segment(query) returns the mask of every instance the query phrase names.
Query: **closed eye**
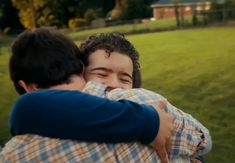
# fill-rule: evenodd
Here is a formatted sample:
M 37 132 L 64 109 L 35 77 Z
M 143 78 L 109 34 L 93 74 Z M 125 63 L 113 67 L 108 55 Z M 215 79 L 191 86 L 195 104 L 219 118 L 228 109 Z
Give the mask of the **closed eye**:
M 90 74 L 94 75 L 101 78 L 107 77 L 110 71 L 110 70 L 104 67 L 96 67 L 98 68 L 94 68 L 90 70 Z
M 99 73 L 94 73 L 96 76 L 101 77 L 107 77 L 109 75 L 105 74 Z
M 133 82 L 127 79 L 121 79 L 120 78 L 121 82 L 126 83 L 130 83 Z

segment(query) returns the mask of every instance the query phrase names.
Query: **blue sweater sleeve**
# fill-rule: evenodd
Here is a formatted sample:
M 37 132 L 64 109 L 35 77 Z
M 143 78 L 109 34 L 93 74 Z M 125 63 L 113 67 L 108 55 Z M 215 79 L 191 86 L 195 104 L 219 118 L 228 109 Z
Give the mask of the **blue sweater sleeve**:
M 48 137 L 57 138 L 78 140 L 92 142 L 90 141 L 112 143 L 138 141 L 147 144 L 153 141 L 158 132 L 159 126 L 159 119 L 158 114 L 155 109 L 150 106 L 137 104 L 127 100 L 113 101 L 76 91 L 50 90 L 40 90 L 42 91 L 37 91 L 23 95 L 18 99 L 13 108 L 10 118 L 10 129 L 13 136 L 27 133 L 36 134 Z

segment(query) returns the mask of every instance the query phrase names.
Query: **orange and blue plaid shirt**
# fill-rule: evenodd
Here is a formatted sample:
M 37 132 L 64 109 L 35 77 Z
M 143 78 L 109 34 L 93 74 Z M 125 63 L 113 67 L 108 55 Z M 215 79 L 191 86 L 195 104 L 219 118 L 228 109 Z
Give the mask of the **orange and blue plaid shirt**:
M 137 143 L 124 143 L 116 144 L 94 143 L 81 142 L 69 140 L 55 139 L 27 134 L 13 137 L 5 146 L 0 154 L 0 161 L 5 162 L 160 162 L 156 152 L 150 147 Z M 168 102 L 166 111 L 172 114 L 176 117 L 175 126 L 175 133 L 172 137 L 172 148 L 170 154 L 170 162 L 190 162 L 190 158 L 207 153 L 211 148 L 211 139 L 208 130 L 196 120 L 189 115 L 176 108 L 169 103 Z M 106 93 L 106 86 L 95 82 L 88 82 L 83 91 L 87 93 L 108 98 L 114 100 L 128 99 L 139 103 L 152 104 L 159 100 L 166 100 L 162 96 L 144 89 L 132 89 L 126 90 L 120 89 L 116 89 Z

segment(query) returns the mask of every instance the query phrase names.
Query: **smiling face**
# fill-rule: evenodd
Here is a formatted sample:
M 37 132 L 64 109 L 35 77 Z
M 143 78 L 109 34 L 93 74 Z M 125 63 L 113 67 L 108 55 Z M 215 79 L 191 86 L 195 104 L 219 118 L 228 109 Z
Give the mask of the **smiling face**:
M 110 90 L 117 88 L 129 89 L 133 87 L 133 81 L 132 77 L 133 71 L 133 64 L 131 60 L 127 55 L 117 52 L 111 52 L 109 55 L 105 50 L 99 49 L 89 55 L 89 65 L 86 67 L 84 76 L 87 81 L 94 81 L 102 83 L 106 85 L 107 85 L 109 91 Z

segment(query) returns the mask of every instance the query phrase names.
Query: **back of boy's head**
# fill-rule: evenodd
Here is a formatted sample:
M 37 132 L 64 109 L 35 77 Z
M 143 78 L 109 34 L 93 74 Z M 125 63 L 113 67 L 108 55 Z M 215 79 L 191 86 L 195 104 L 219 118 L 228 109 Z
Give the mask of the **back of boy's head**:
M 89 58 L 90 54 L 100 49 L 105 50 L 107 53 L 118 52 L 128 56 L 132 60 L 133 66 L 133 88 L 137 88 L 141 86 L 141 77 L 139 61 L 139 56 L 138 52 L 135 48 L 124 36 L 124 35 L 117 33 L 102 33 L 100 34 L 91 36 L 79 46 L 82 53 L 81 58 L 85 66 L 89 66 Z
M 10 76 L 14 84 L 16 91 L 20 94 L 25 93 L 25 90 L 19 85 L 18 81 L 23 80 L 27 84 L 36 84 L 38 88 L 48 88 L 57 85 L 70 82 L 69 80 L 72 75 L 80 75 L 83 71 L 83 66 L 80 60 L 80 51 L 76 44 L 68 38 L 62 34 L 57 31 L 51 29 L 45 28 L 40 28 L 32 32 L 26 31 L 19 35 L 13 43 L 12 48 L 12 54 L 9 63 Z

